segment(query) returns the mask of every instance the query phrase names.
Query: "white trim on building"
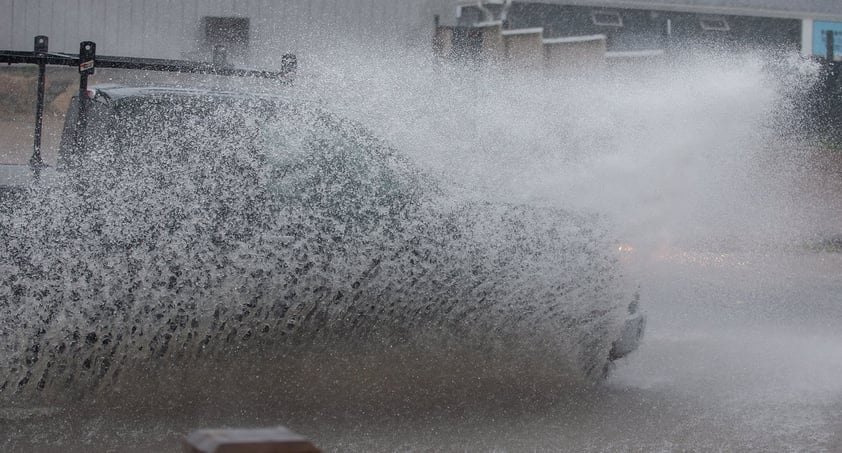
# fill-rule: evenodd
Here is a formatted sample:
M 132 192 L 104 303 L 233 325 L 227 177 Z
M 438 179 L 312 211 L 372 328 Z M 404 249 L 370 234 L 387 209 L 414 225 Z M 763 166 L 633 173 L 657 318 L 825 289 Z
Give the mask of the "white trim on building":
M 543 40 L 544 45 L 545 44 L 577 43 L 607 40 L 606 35 L 602 34 L 595 34 L 597 35 L 574 36 L 569 37 L 549 38 Z
M 528 28 L 508 30 L 502 30 L 501 33 L 504 36 L 510 36 L 526 34 L 542 34 L 544 30 L 543 27 L 536 27 L 534 28 Z
M 813 51 L 813 19 L 802 19 L 801 34 L 801 55 L 806 57 L 812 55 Z

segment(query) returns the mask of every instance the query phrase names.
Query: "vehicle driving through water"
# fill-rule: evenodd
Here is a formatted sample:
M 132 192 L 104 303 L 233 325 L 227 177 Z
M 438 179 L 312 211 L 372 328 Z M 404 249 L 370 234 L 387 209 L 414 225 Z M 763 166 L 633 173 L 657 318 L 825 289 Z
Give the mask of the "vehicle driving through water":
M 646 321 L 612 251 L 608 229 L 600 216 L 515 204 L 496 204 L 457 195 L 363 127 L 307 103 L 259 93 L 161 87 L 131 88 L 104 84 L 87 90 L 87 124 L 79 131 L 79 96 L 72 101 L 62 139 L 57 174 L 51 183 L 33 187 L 0 216 L 0 357 L 0 393 L 6 399 L 59 401 L 118 395 L 121 401 L 141 401 L 152 392 L 162 398 L 195 398 L 262 379 L 258 392 L 294 379 L 290 364 L 318 356 L 318 374 L 340 374 L 329 365 L 354 356 L 343 392 L 391 376 L 419 388 L 451 381 L 456 374 L 493 374 L 516 368 L 522 351 L 546 353 L 548 369 L 585 383 L 605 377 L 612 362 L 635 350 Z M 390 375 L 397 370 L 415 370 L 397 377 Z

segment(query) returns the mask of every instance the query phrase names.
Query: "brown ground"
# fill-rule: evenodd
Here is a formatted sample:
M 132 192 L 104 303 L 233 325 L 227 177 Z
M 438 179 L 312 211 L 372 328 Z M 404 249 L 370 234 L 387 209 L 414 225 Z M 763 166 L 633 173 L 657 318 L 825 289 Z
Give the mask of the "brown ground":
M 0 87 L 4 87 L 0 92 L 0 164 L 26 164 L 32 155 L 37 79 L 37 70 L 33 67 L 0 67 Z M 48 164 L 55 164 L 55 152 L 58 147 L 64 118 L 64 114 L 75 91 L 78 78 L 74 70 L 68 68 L 48 69 L 47 78 L 42 143 L 42 156 Z
M 22 119 L 17 121 L 13 120 L 0 120 L 0 164 L 27 164 L 33 152 L 34 113 L 32 118 L 27 117 L 26 122 Z M 54 165 L 56 160 L 56 151 L 59 144 L 63 122 L 63 115 L 49 115 L 44 118 L 42 138 L 42 157 L 48 165 Z

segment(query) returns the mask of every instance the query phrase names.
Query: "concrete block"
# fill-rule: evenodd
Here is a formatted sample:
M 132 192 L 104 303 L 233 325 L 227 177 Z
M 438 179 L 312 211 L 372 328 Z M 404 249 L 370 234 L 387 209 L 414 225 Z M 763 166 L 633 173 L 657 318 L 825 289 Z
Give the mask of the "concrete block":
M 436 56 L 440 58 L 449 57 L 453 51 L 453 27 L 441 26 L 437 26 L 434 31 L 433 42 L 433 49 Z
M 479 29 L 482 35 L 481 54 L 483 59 L 487 61 L 501 61 L 505 56 L 505 47 L 502 34 L 502 22 L 498 21 L 490 22 L 480 23 L 475 26 Z
M 504 42 L 506 57 L 509 63 L 520 68 L 533 69 L 541 69 L 543 66 L 543 28 L 530 28 L 526 29 L 505 30 L 501 32 Z

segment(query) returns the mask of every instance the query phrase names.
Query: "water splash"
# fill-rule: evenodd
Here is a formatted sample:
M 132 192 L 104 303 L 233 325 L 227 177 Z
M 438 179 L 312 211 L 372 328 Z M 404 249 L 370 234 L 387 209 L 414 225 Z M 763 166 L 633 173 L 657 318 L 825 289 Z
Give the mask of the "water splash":
M 385 377 L 426 388 L 432 383 L 495 376 L 517 368 L 523 357 L 538 357 L 572 382 L 601 376 L 629 293 L 624 286 L 599 217 L 456 196 L 365 129 L 305 104 L 270 98 L 158 94 L 121 104 L 112 123 L 91 121 L 88 154 L 66 157 L 67 172 L 53 188 L 36 189 L 20 207 L 2 218 L 2 341 L 4 374 L 0 387 L 9 400 L 71 401 L 94 396 L 100 401 L 142 404 L 151 392 L 158 401 L 200 401 L 215 393 L 237 388 L 246 394 L 256 388 L 305 386 L 308 378 L 299 373 L 317 360 L 326 375 L 342 375 L 364 387 Z M 414 362 L 441 367 L 426 380 L 393 375 L 390 369 L 411 369 Z M 403 351 L 392 362 L 377 360 L 383 350 Z M 338 360 L 344 356 L 368 357 L 359 363 Z
M 302 76 L 292 92 L 206 105 L 157 107 L 143 104 L 125 110 L 118 134 L 102 134 L 93 154 L 78 162 L 55 189 L 36 191 L 28 202 L 0 220 L 3 279 L 0 285 L 3 391 L 7 398 L 75 399 L 86 395 L 186 395 L 199 400 L 224 389 L 263 389 L 297 381 L 295 392 L 307 387 L 306 369 L 349 379 L 362 375 L 372 388 L 458 380 L 466 385 L 479 376 L 510 376 L 509 384 L 538 378 L 538 369 L 557 371 L 556 379 L 574 381 L 601 375 L 624 308 L 636 286 L 622 275 L 614 236 L 639 248 L 675 243 L 732 248 L 796 243 L 815 224 L 813 214 L 792 203 L 790 171 L 802 168 L 805 146 L 786 136 L 801 132 L 790 98 L 810 82 L 814 69 L 808 64 L 756 55 L 705 55 L 652 68 L 578 79 L 528 73 L 502 65 L 466 66 L 436 61 L 424 52 L 402 49 L 377 54 L 351 47 L 331 49 L 304 59 Z
M 812 62 L 784 52 L 700 52 L 647 66 L 619 66 L 604 74 L 577 78 L 527 72 L 501 64 L 469 67 L 441 63 L 417 53 L 373 55 L 346 48 L 315 62 L 313 78 L 303 84 L 312 91 L 329 92 L 330 107 L 354 116 L 453 182 L 492 198 L 590 210 L 609 214 L 625 241 L 656 246 L 665 242 L 700 245 L 762 247 L 764 243 L 795 243 L 827 227 L 829 220 L 821 208 L 803 209 L 813 197 L 803 192 L 803 179 L 814 173 L 815 147 L 805 113 L 811 86 L 817 81 L 818 67 Z

